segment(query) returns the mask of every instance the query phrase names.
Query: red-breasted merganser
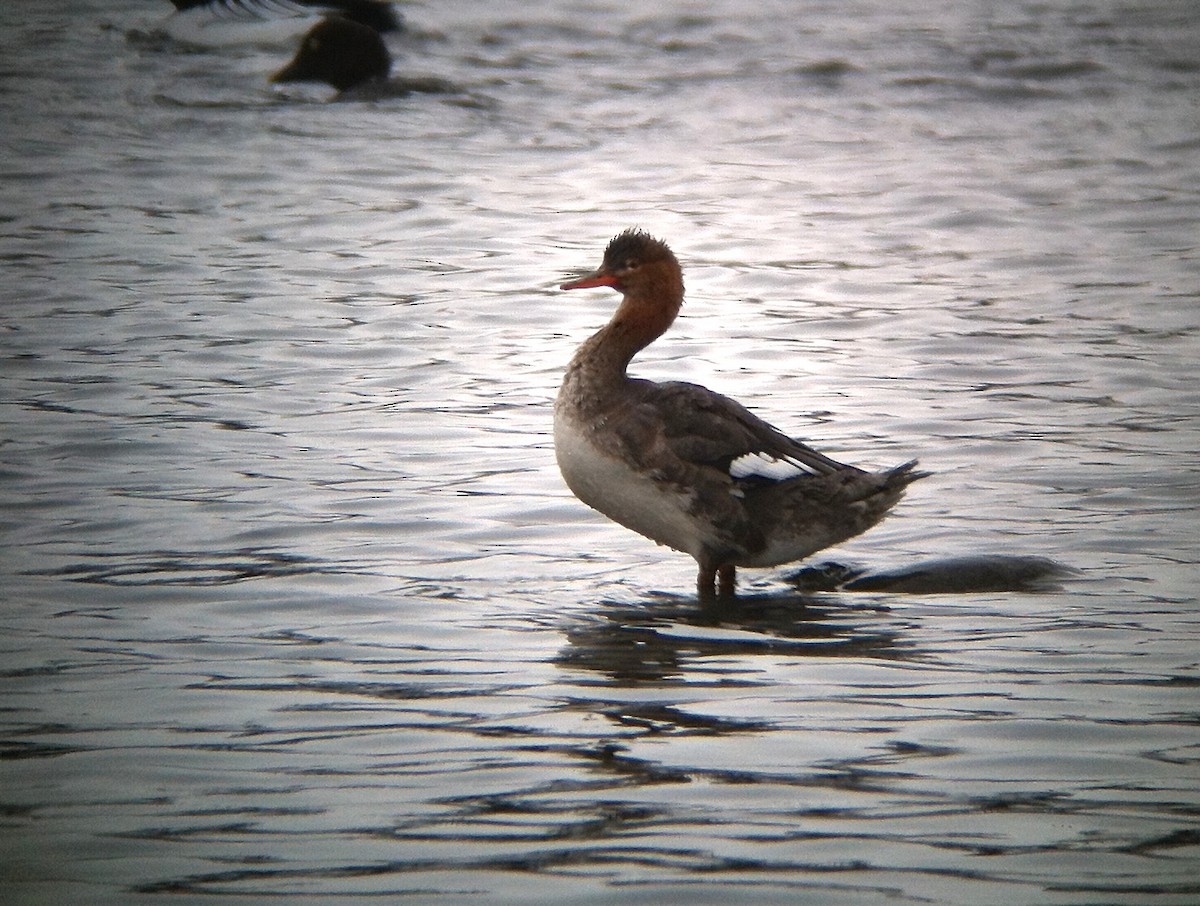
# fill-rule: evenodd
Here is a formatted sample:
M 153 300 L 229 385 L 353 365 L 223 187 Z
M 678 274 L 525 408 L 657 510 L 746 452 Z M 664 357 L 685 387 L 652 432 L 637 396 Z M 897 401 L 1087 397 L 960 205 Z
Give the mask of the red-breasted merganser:
M 272 76 L 272 82 L 299 82 L 306 81 L 323 82 L 343 91 L 374 80 L 382 82 L 388 78 L 391 66 L 391 57 L 380 34 L 374 29 L 338 16 L 331 16 L 320 21 L 305 35 L 297 52 L 289 64 Z
M 703 598 L 734 595 L 737 566 L 764 567 L 792 562 L 852 537 L 875 525 L 901 498 L 907 485 L 929 473 L 915 471 L 915 460 L 882 472 L 869 472 L 833 460 L 777 430 L 738 403 L 704 387 L 684 382 L 659 383 L 627 376 L 631 358 L 665 332 L 681 309 L 684 291 L 680 264 L 666 244 L 632 228 L 613 238 L 597 271 L 562 285 L 562 290 L 609 286 L 624 295 L 611 320 L 580 347 L 568 367 L 555 404 L 554 432 L 557 461 L 566 483 L 580 500 L 621 524 L 661 544 L 691 555 L 698 563 L 697 593 Z M 773 466 L 763 474 L 754 472 L 755 461 Z
M 392 59 L 383 38 L 376 30 L 340 16 L 328 16 L 308 30 L 291 62 L 271 77 L 271 82 L 321 82 L 338 89 L 340 100 L 380 100 L 388 98 L 405 97 L 414 93 L 450 93 L 460 91 L 455 86 L 441 79 L 414 77 L 395 79 L 389 77 Z

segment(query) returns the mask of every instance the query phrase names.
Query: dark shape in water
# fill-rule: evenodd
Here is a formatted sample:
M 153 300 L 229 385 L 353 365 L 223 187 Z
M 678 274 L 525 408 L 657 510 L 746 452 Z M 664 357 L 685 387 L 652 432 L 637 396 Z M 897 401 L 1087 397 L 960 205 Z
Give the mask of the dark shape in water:
M 380 32 L 399 31 L 403 29 L 402 21 L 390 3 L 379 0 L 172 0 L 173 5 L 180 11 L 204 7 L 256 18 L 269 18 L 273 16 L 310 15 L 316 13 L 333 13 L 362 24 Z
M 313 82 L 324 83 L 338 89 L 340 100 L 376 100 L 408 96 L 414 93 L 454 93 L 460 91 L 457 87 L 441 79 L 430 77 L 389 78 L 391 56 L 381 36 L 372 29 L 338 16 L 332 16 L 321 20 L 309 30 L 292 60 L 271 78 L 272 82 Z
M 834 591 L 891 592 L 917 594 L 1028 592 L 1050 591 L 1056 589 L 1060 581 L 1076 574 L 1074 569 L 1049 558 L 1017 555 L 971 555 L 928 561 L 895 569 L 876 572 L 830 563 L 806 568 L 787 577 L 789 582 L 805 591 Z
M 378 31 L 340 17 L 329 17 L 318 23 L 304 36 L 299 49 L 289 64 L 272 76 L 272 82 L 323 82 L 343 91 L 367 82 L 387 80 L 392 62 L 390 55 Z

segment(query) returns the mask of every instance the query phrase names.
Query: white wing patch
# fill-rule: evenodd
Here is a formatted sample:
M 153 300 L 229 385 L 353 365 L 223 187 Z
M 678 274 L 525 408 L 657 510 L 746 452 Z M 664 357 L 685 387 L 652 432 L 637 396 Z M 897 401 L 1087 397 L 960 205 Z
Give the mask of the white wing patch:
M 782 481 L 804 474 L 811 474 L 809 470 L 787 459 L 776 458 L 762 453 L 749 453 L 741 456 L 731 462 L 729 472 L 734 479 L 755 477 L 770 481 Z

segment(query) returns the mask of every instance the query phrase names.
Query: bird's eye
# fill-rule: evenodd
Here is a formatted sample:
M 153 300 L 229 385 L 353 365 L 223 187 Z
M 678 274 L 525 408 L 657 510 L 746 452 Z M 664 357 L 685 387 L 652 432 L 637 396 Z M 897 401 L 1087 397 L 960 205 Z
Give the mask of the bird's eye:
M 624 263 L 623 270 L 633 270 L 638 268 L 640 263 L 637 258 L 628 258 Z

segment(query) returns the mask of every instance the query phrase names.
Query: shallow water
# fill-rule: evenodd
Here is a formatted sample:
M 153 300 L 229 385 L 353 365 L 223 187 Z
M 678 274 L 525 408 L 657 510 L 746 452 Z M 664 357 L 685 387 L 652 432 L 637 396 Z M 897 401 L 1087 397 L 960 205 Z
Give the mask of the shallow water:
M 290 44 L 185 46 L 160 34 L 169 6 L 120 1 L 0 6 L 4 50 L 0 470 L 3 589 L 0 835 L 6 903 L 205 902 L 225 898 L 450 902 L 1193 903 L 1200 894 L 1200 668 L 1196 583 L 1200 129 L 1200 11 L 1185 3 L 900 4 L 664 4 L 642 15 L 615 4 L 405 6 L 412 32 L 392 41 L 400 73 L 449 79 L 461 92 L 369 103 L 331 103 L 327 91 L 267 85 Z M 746 574 L 739 605 L 706 610 L 692 598 L 693 564 L 591 514 L 562 487 L 549 439 L 550 405 L 565 360 L 614 305 L 610 293 L 558 293 L 563 276 L 595 265 L 609 236 L 635 223 L 668 240 L 683 260 L 689 291 L 683 319 L 637 363 L 640 375 L 698 380 L 730 394 L 836 457 L 884 467 L 915 456 L 932 472 L 878 529 L 818 558 L 878 569 L 979 552 L 1045 556 L 1079 570 L 1055 591 L 935 595 L 797 591 L 782 570 Z

